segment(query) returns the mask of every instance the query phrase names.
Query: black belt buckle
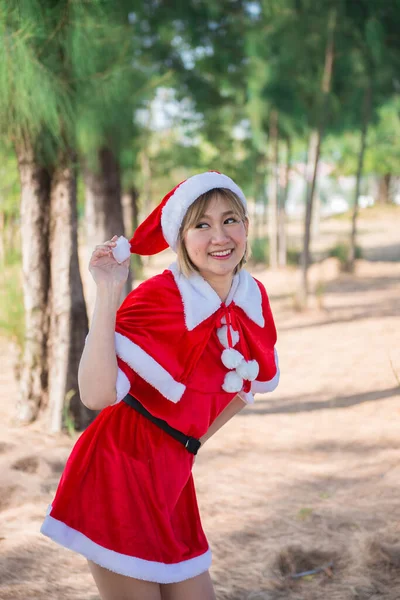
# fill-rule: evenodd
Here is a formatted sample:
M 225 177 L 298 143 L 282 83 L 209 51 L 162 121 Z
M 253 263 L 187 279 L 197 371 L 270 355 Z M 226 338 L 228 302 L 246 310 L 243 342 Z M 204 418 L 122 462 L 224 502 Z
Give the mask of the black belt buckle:
M 201 441 L 193 437 L 188 437 L 188 438 L 185 444 L 185 448 L 191 453 L 195 455 L 196 455 L 198 451 L 201 446 Z

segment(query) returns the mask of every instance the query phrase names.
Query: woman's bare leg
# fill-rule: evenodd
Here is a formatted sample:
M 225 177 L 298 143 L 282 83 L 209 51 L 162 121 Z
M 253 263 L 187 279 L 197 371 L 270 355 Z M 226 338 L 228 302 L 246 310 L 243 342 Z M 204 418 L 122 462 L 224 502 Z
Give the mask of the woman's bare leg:
M 100 594 L 102 600 L 162 600 L 162 598 L 159 584 L 140 580 L 118 574 L 102 567 L 91 561 L 88 561 L 90 569 Z
M 162 600 L 216 600 L 211 578 L 208 571 L 198 576 L 189 579 L 182 582 L 169 584 L 161 584 L 161 596 Z

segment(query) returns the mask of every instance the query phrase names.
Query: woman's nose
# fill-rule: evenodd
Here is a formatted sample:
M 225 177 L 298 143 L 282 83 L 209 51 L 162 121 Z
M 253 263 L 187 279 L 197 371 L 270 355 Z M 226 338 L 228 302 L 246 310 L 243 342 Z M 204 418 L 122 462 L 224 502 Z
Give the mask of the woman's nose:
M 223 244 L 224 243 L 230 238 L 227 234 L 227 233 L 223 227 L 215 227 L 213 230 L 212 241 L 215 243 Z

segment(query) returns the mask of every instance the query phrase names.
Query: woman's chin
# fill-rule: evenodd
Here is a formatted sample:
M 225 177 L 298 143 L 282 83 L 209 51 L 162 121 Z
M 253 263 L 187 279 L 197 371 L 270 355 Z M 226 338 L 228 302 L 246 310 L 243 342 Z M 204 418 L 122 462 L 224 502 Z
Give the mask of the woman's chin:
M 222 277 L 233 276 L 237 265 L 234 261 L 220 262 L 215 261 L 214 263 L 209 264 L 203 268 L 198 269 L 203 276 L 207 276 L 213 275 L 217 277 L 219 276 Z

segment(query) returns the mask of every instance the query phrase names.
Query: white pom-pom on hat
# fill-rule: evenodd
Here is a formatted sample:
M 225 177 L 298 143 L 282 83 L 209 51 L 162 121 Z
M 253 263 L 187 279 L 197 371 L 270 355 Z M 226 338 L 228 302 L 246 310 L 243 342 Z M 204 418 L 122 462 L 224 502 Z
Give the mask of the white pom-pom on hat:
M 255 380 L 259 372 L 259 365 L 256 360 L 252 360 L 248 361 L 244 360 L 236 367 L 236 372 L 242 379 L 246 380 L 251 381 Z
M 236 371 L 229 371 L 225 376 L 224 381 L 222 387 L 223 390 L 230 393 L 241 391 L 243 386 L 243 379 L 238 375 Z
M 222 327 L 217 329 L 217 335 L 219 340 L 221 344 L 224 348 L 229 348 L 227 332 L 227 325 L 223 325 Z M 230 326 L 230 330 L 232 339 L 232 346 L 234 346 L 238 343 L 239 339 L 239 333 Z
M 235 369 L 244 359 L 242 354 L 236 350 L 232 348 L 228 348 L 223 351 L 221 357 L 222 362 L 226 368 L 231 369 Z
M 131 253 L 130 244 L 128 240 L 123 236 L 119 236 L 116 242 L 116 246 L 112 249 L 112 253 L 116 261 L 120 264 L 130 257 Z

